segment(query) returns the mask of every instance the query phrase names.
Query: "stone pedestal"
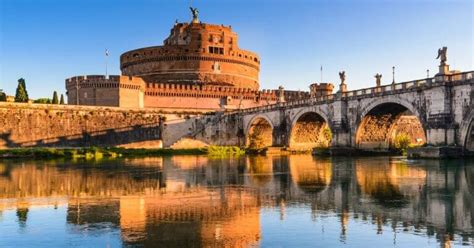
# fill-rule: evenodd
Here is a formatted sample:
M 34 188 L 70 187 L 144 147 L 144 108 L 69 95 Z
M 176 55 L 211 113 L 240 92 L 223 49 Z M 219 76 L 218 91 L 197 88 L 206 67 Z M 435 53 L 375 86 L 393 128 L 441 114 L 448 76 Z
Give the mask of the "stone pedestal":
M 347 91 L 347 84 L 343 83 L 342 82 L 339 86 L 339 91 L 337 92 L 342 93 L 348 92 Z
M 449 66 L 448 64 L 443 64 L 439 65 L 439 73 L 436 75 L 446 75 L 450 73 Z

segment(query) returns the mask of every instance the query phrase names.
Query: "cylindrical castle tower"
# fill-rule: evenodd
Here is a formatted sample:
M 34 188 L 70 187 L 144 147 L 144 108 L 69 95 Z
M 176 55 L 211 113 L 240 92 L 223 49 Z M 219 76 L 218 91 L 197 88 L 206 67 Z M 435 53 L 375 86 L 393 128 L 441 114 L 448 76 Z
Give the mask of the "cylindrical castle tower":
M 164 83 L 230 86 L 255 90 L 259 90 L 259 76 L 260 60 L 257 54 L 249 51 L 241 50 L 238 46 L 238 35 L 228 26 L 199 23 L 196 18 L 190 23 L 175 23 L 168 38 L 164 40 L 164 46 L 147 47 L 126 52 L 120 58 L 122 75 L 142 77 L 148 83 Z

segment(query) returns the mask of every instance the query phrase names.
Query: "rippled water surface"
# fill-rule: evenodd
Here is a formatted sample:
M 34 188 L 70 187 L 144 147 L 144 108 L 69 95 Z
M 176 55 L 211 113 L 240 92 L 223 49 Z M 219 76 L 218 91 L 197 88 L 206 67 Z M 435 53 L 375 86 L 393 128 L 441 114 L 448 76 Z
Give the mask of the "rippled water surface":
M 318 158 L 307 155 L 270 156 L 215 159 L 202 156 L 180 156 L 161 158 L 145 158 L 96 162 L 32 161 L 0 161 L 0 247 L 254 247 L 474 247 L 474 161 L 411 161 L 401 158 L 388 157 L 354 158 Z

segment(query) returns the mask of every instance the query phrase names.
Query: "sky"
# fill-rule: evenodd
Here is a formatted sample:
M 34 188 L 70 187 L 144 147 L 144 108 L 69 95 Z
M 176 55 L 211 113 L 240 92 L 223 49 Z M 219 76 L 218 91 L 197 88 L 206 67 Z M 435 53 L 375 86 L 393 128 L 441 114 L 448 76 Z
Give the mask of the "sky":
M 330 0 L 323 1 L 312 0 L 0 0 L 0 88 L 10 95 L 14 95 L 18 78 L 25 78 L 30 98 L 51 97 L 54 90 L 65 93 L 65 79 L 76 75 L 105 74 L 105 49 L 109 49 L 108 68 L 109 74 L 120 74 L 119 56 L 126 51 L 143 47 L 161 45 L 176 20 L 186 22 L 191 20 L 189 5 L 199 8 L 201 22 L 230 25 L 239 36 L 239 47 L 259 54 L 261 59 L 260 84 L 262 89 L 274 89 L 283 84 L 285 89 L 308 90 L 309 84 L 323 81 L 339 84 L 338 71 L 345 70 L 349 90 L 375 86 L 374 74 L 379 73 L 383 75 L 382 82 L 387 84 L 392 81 L 392 66 L 395 66 L 395 81 L 400 82 L 426 78 L 428 68 L 432 77 L 438 69 L 437 48 L 448 46 L 448 62 L 453 70 L 474 71 L 474 17 L 472 0 Z

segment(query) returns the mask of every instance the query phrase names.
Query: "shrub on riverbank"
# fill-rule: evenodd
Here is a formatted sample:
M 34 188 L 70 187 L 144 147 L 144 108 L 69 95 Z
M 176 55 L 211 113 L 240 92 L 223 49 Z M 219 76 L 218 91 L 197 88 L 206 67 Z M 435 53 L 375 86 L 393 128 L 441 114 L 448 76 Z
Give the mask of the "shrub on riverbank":
M 243 155 L 245 154 L 245 150 L 238 148 L 240 147 L 232 146 L 210 146 L 208 147 L 207 148 L 207 154 L 210 156 L 238 156 Z
M 113 158 L 119 156 L 118 154 L 110 150 L 101 148 L 92 147 L 90 148 L 19 148 L 0 150 L 0 158 L 39 158 L 43 159 L 62 158 L 75 158 L 98 159 L 106 157 Z
M 63 158 L 74 159 L 78 158 L 98 160 L 104 158 L 129 157 L 163 156 L 180 155 L 198 155 L 221 156 L 237 156 L 245 154 L 245 151 L 237 147 L 227 146 L 211 146 L 206 148 L 184 149 L 129 149 L 116 147 L 108 148 L 95 147 L 85 148 L 17 148 L 0 150 L 0 158 L 33 158 L 48 159 Z

